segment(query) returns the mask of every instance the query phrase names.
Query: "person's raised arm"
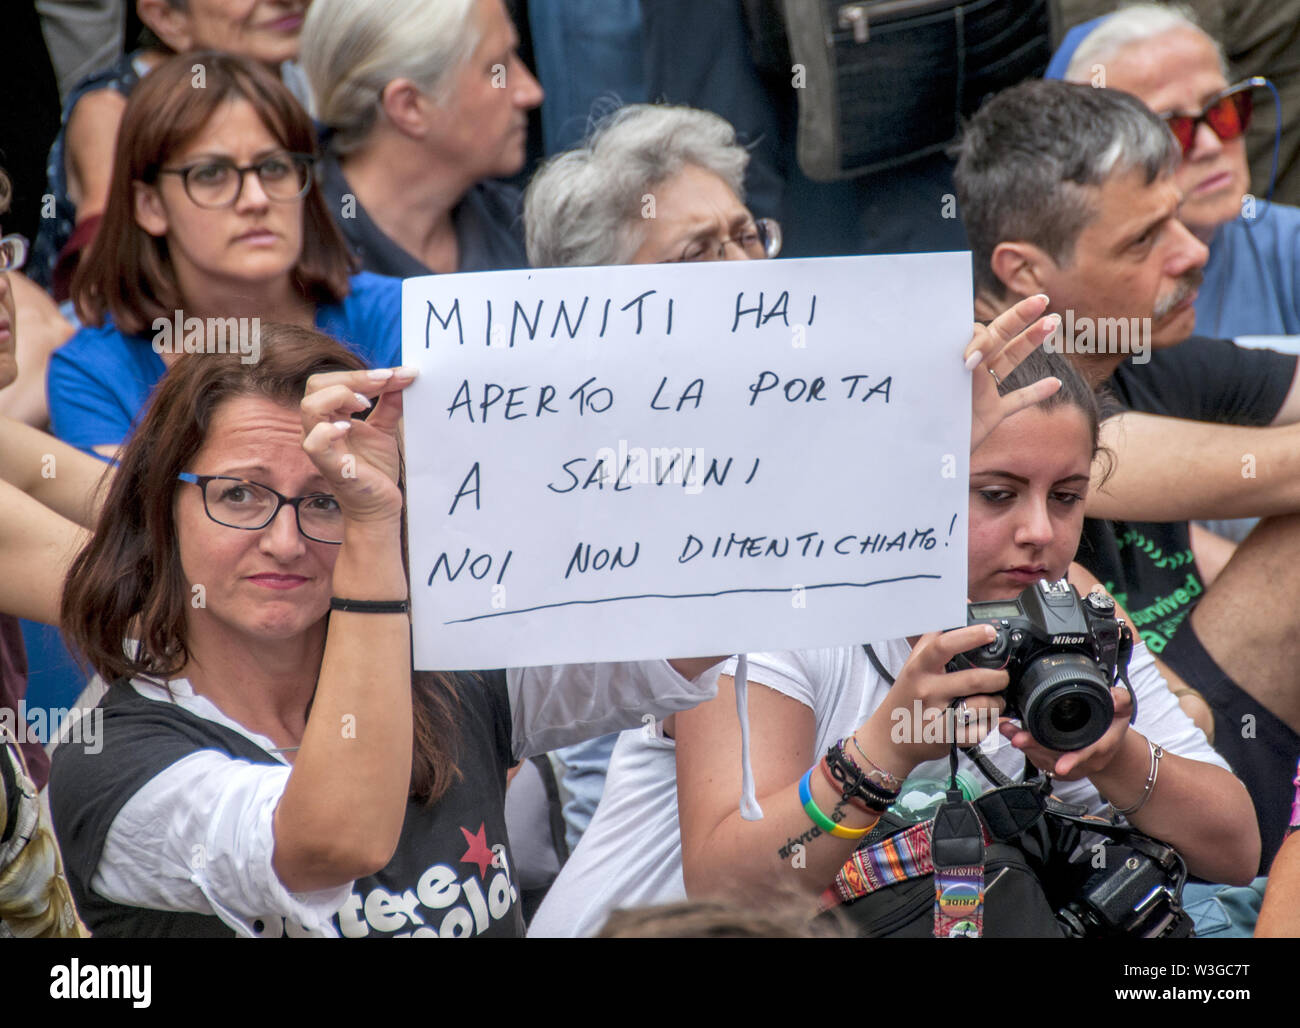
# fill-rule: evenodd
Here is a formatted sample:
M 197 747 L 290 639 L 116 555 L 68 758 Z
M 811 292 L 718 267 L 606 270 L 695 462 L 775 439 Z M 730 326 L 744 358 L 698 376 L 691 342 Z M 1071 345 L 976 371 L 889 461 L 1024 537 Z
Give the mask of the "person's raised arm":
M 65 135 L 65 169 L 67 177 L 69 199 L 76 207 L 77 224 L 104 211 L 111 180 L 117 134 L 126 106 L 126 98 L 114 89 L 101 89 L 86 94 L 79 99 L 70 114 Z
M 0 479 L 67 519 L 87 528 L 94 527 L 113 468 L 104 462 L 80 451 L 41 431 L 13 419 L 0 416 Z
M 274 815 L 274 869 L 285 886 L 295 893 L 332 887 L 383 869 L 397 848 L 406 807 L 412 766 L 412 708 L 410 622 L 406 613 L 363 613 L 334 610 L 330 617 L 321 669 L 312 708 L 291 773 Z M 414 370 L 336 372 L 311 377 L 302 405 L 305 450 L 327 482 L 344 515 L 343 541 L 333 571 L 333 596 L 353 601 L 407 601 L 408 586 L 402 562 L 398 430 L 401 414 L 401 390 L 414 379 Z M 377 398 L 365 422 L 350 419 L 352 414 L 367 408 L 357 394 Z
M 809 706 L 751 680 L 749 710 L 755 791 L 765 816 L 759 821 L 745 821 L 739 812 L 741 735 L 736 717 L 733 679 L 722 676 L 716 698 L 676 716 L 677 785 L 684 882 L 690 896 L 711 895 L 733 888 L 756 889 L 783 882 L 792 889 L 816 895 L 829 885 L 858 842 L 816 831 L 800 797 L 799 779 L 825 755 L 814 751 L 817 717 Z M 994 632 L 985 624 L 922 637 L 886 699 L 844 745 L 856 762 L 866 759 L 901 782 L 917 764 L 945 755 L 945 744 L 925 741 L 919 729 L 912 743 L 894 738 L 892 712 L 896 709 L 912 712 L 916 700 L 928 715 L 937 719 L 958 696 L 966 696 L 976 719 L 970 729 L 957 728 L 960 743 L 972 744 L 997 721 L 980 710 L 1001 711 L 1002 700 L 992 694 L 1006 687 L 1007 673 L 976 668 L 948 674 L 943 667 L 955 654 L 990 641 Z M 813 801 L 824 815 L 850 830 L 868 828 L 876 819 L 835 791 L 819 768 L 808 779 Z
M 0 481 L 0 613 L 58 626 L 62 589 L 68 566 L 87 540 L 86 532 L 6 482 Z M 0 433 L 0 456 L 4 453 L 4 436 Z
M 1300 425 L 1264 428 L 1245 427 L 1186 420 L 1128 411 L 1102 423 L 1101 444 L 1115 456 L 1112 474 L 1103 482 L 1104 467 L 1096 469 L 1086 505 L 1089 517 L 1139 521 L 1175 521 L 1266 516 L 1300 512 Z

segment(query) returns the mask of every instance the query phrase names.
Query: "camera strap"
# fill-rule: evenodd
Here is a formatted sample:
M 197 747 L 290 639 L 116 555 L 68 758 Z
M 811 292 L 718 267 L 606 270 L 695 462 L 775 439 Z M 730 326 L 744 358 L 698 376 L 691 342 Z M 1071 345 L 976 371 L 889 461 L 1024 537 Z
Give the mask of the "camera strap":
M 950 751 L 950 782 L 946 802 L 936 811 L 931 839 L 931 851 L 934 873 L 935 902 L 933 920 L 933 935 L 938 938 L 980 938 L 983 931 L 985 848 L 983 827 L 973 803 L 964 799 L 957 783 L 957 748 L 954 743 Z

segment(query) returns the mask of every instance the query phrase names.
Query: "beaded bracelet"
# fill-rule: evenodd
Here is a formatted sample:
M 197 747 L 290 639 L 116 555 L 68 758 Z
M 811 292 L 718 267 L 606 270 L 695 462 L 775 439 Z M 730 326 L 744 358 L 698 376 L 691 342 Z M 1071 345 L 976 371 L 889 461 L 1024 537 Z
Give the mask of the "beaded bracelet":
M 1148 801 L 1152 793 L 1158 777 L 1159 762 L 1165 753 L 1162 748 L 1148 739 L 1148 745 L 1150 750 L 1151 760 L 1148 776 L 1142 794 L 1136 803 L 1130 807 L 1122 809 L 1112 806 L 1118 814 L 1127 817 L 1138 812 Z
M 824 832 L 836 837 L 854 840 L 861 840 L 870 832 L 874 824 L 858 829 L 848 828 L 837 824 L 824 814 L 816 805 L 811 792 L 811 778 L 814 768 L 810 768 L 801 779 L 799 783 L 799 795 L 805 811 L 816 826 Z

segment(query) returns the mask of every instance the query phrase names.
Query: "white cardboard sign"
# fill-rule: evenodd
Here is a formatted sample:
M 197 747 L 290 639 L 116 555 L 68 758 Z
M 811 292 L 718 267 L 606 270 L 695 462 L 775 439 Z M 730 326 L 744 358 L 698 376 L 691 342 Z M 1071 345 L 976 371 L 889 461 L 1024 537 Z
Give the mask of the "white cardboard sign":
M 536 270 L 432 276 L 406 280 L 403 290 L 403 361 L 422 370 L 406 394 L 405 431 L 415 665 L 422 669 L 459 669 L 690 656 L 850 644 L 965 623 L 969 377 L 960 360 L 972 326 L 969 254 L 943 254 Z

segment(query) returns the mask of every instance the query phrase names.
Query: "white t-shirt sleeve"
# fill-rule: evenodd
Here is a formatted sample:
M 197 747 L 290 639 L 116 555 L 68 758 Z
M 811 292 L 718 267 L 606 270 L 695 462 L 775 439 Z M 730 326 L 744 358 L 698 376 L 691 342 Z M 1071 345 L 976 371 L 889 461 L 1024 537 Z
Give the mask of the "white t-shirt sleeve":
M 765 686 L 816 711 L 818 683 L 823 683 L 829 679 L 834 670 L 828 666 L 828 657 L 835 651 L 825 650 L 806 650 L 757 653 L 748 655 L 748 682 Z M 734 677 L 737 670 L 737 661 L 733 658 L 724 665 L 722 673 Z
M 189 911 L 216 916 L 242 936 L 257 937 L 254 922 L 276 916 L 295 922 L 308 935 L 336 936 L 330 919 L 349 897 L 353 883 L 311 893 L 290 894 L 271 867 L 274 848 L 273 815 L 289 778 L 290 767 L 237 760 L 208 749 L 183 758 L 154 777 L 129 799 L 112 822 L 90 888 L 113 902 L 150 908 Z
M 507 686 L 511 710 L 513 755 L 521 759 L 592 738 L 635 727 L 697 705 L 716 696 L 719 670 L 713 667 L 693 680 L 687 680 L 665 660 L 592 663 L 507 669 Z

